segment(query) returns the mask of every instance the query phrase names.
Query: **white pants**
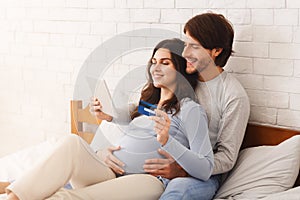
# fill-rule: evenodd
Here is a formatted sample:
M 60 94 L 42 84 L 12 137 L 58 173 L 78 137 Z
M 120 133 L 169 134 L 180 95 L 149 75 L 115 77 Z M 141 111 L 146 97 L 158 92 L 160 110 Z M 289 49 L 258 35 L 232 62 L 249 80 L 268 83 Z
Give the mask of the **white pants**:
M 97 155 L 92 150 L 86 142 L 76 135 L 69 135 L 61 141 L 55 149 L 36 164 L 22 176 L 8 187 L 8 191 L 12 191 L 22 200 L 40 200 L 44 199 L 55 200 L 61 199 L 84 200 L 115 199 L 128 199 L 132 200 L 137 199 L 158 199 L 164 190 L 164 186 L 157 178 L 150 175 L 142 174 L 129 175 L 117 178 L 112 170 L 103 163 Z M 69 190 L 61 188 L 70 180 L 74 190 Z

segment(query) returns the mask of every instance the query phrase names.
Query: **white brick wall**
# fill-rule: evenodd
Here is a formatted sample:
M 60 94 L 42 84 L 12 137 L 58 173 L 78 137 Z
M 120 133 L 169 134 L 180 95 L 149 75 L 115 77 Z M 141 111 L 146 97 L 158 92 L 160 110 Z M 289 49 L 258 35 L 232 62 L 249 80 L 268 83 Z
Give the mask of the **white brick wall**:
M 233 46 L 234 46 L 235 55 L 237 56 L 248 57 L 254 57 L 263 58 L 267 58 L 269 53 L 269 47 L 268 43 L 249 42 L 235 42 Z
M 260 123 L 275 125 L 276 123 L 277 110 L 275 108 L 263 107 L 255 106 L 251 106 L 250 115 L 250 121 L 252 121 Z
M 227 71 L 231 72 L 240 73 L 244 73 L 249 74 L 253 73 L 253 63 L 252 58 L 236 57 L 231 57 L 228 62 L 225 68 L 226 68 Z
M 192 13 L 190 9 L 162 9 L 161 12 L 161 17 L 160 22 L 163 23 L 184 23 L 188 21 L 192 16 Z
M 250 0 L 252 1 L 247 1 L 247 7 L 250 8 L 276 8 L 274 9 L 279 8 L 284 8 L 285 6 L 285 1 L 287 0 L 267 0 L 263 1 L 259 0 Z
M 253 36 L 253 40 L 259 42 L 272 42 L 289 43 L 292 41 L 293 37 L 293 27 L 291 26 L 254 26 Z
M 297 0 L 287 0 L 286 2 L 287 8 L 299 8 L 300 6 L 300 2 Z
M 59 137 L 69 133 L 69 100 L 72 99 L 75 81 L 83 63 L 90 53 L 103 42 L 121 33 L 140 28 L 161 28 L 171 30 L 182 34 L 182 29 L 185 22 L 194 15 L 207 11 L 217 12 L 225 15 L 233 24 L 235 31 L 234 56 L 229 61 L 226 69 L 235 75 L 246 89 L 251 103 L 251 114 L 250 121 L 273 125 L 300 129 L 300 5 L 299 0 L 218 0 L 166 0 L 160 1 L 150 0 L 0 0 L 0 7 L 0 116 L 1 136 L 0 149 L 0 156 L 37 142 L 53 137 Z M 115 64 L 112 70 L 113 74 L 110 79 L 113 84 L 127 70 L 139 65 L 148 55 L 137 52 L 119 59 Z M 141 36 L 139 40 L 147 44 L 153 40 Z
M 270 58 L 276 58 L 291 59 L 295 59 L 299 58 L 300 54 L 299 48 L 300 50 L 300 44 L 290 43 L 270 43 Z
M 256 74 L 270 75 L 283 76 L 292 76 L 293 74 L 293 66 L 294 68 L 293 62 L 292 60 L 276 59 L 264 59 L 256 58 L 258 59 L 254 59 L 254 65 L 253 67 L 254 71 L 252 71 Z
M 284 109 L 279 109 L 278 111 L 278 115 L 277 124 L 281 126 L 295 127 L 299 127 L 300 125 L 300 118 L 299 111 L 296 111 Z
M 227 16 L 230 21 L 235 24 L 250 24 L 251 18 L 251 14 L 250 9 L 231 9 L 227 11 L 228 15 L 229 16 Z
M 283 108 L 287 109 L 289 106 L 289 96 L 287 93 L 281 92 L 271 92 L 259 90 L 255 90 L 247 89 L 247 91 L 248 95 L 251 100 L 251 104 L 254 106 L 266 107 L 277 108 Z
M 300 77 L 300 61 L 299 60 L 297 61 L 298 60 L 294 61 L 294 76 L 296 77 Z
M 130 21 L 133 22 L 153 23 L 155 23 L 159 22 L 160 16 L 160 10 L 158 9 L 150 9 L 146 8 L 148 9 L 134 9 L 130 10 Z
M 235 37 L 234 35 L 235 41 L 238 41 L 249 42 L 253 40 L 253 26 L 251 25 L 234 25 Z
M 300 108 L 300 102 L 299 104 L 300 100 L 300 94 L 291 94 L 290 97 L 290 108 L 293 110 L 298 110 L 299 112 Z
M 296 93 L 300 93 L 300 78 L 288 77 L 270 76 L 265 76 L 264 79 L 264 89 L 272 91 L 285 92 Z
M 258 8 L 260 9 L 251 9 L 251 12 L 252 20 L 251 20 L 253 25 L 272 25 L 274 20 L 274 10 L 272 9 L 264 9 Z
M 264 77 L 262 75 L 248 74 L 236 74 L 237 79 L 240 81 L 244 88 L 249 89 L 255 89 L 262 90 L 264 86 Z
M 157 9 L 164 8 L 175 8 L 175 3 L 173 2 L 176 0 L 169 0 L 159 1 L 159 2 L 156 0 L 145 0 L 143 1 L 144 5 L 144 8 L 159 8 Z M 179 8 L 181 8 L 178 4 L 176 7 Z M 134 0 L 136 1 L 143 2 L 140 0 Z M 191 1 L 189 2 L 193 2 L 195 1 Z M 184 2 L 186 2 L 185 0 Z M 177 4 L 177 1 L 176 2 Z
M 223 7 L 228 8 L 245 8 L 246 6 L 246 0 L 234 1 L 236 0 L 221 0 L 219 1 L 208 1 L 208 8 L 225 8 Z
M 279 10 L 274 10 L 274 24 L 277 25 L 290 25 L 290 26 L 294 25 L 298 25 L 298 9 L 277 9 Z

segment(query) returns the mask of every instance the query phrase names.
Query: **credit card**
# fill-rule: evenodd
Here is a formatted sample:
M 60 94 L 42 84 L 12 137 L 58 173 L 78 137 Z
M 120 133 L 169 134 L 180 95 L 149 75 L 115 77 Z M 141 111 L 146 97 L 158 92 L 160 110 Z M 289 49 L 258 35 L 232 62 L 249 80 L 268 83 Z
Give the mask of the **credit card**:
M 157 107 L 156 105 L 152 104 L 149 103 L 144 101 L 140 100 L 138 108 L 138 112 L 141 114 L 148 116 L 153 116 L 155 115 L 155 111 L 154 111 Z

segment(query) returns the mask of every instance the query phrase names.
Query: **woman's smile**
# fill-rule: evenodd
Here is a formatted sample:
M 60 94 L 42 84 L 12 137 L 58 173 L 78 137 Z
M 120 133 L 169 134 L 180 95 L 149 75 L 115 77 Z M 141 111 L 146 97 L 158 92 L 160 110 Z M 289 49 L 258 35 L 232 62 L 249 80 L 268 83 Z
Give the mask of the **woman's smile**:
M 153 76 L 154 79 L 159 79 L 163 77 L 165 75 L 162 74 L 154 73 Z

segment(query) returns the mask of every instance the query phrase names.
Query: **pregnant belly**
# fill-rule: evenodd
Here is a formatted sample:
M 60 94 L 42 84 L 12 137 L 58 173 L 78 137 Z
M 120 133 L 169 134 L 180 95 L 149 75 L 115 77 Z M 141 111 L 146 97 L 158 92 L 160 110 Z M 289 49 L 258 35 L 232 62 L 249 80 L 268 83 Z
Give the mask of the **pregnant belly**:
M 126 165 L 122 168 L 125 170 L 125 174 L 141 173 L 145 173 L 143 169 L 143 166 L 146 159 L 159 158 L 165 158 L 156 151 L 161 147 L 154 136 L 145 137 L 141 138 L 142 137 L 136 137 L 128 135 L 124 135 L 117 144 L 121 146 L 121 150 L 117 151 L 114 152 L 114 155 Z

